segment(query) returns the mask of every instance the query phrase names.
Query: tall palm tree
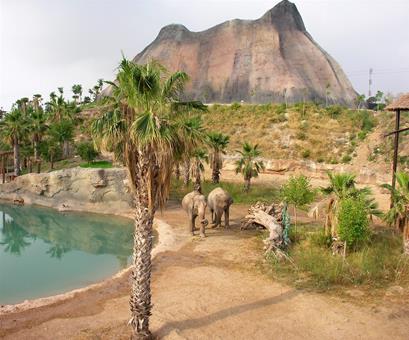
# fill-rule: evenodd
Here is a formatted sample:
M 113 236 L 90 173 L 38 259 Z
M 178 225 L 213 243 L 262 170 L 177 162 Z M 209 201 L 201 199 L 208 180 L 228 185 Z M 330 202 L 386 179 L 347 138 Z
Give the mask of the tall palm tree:
M 110 83 L 113 88 L 113 96 L 115 103 L 110 111 L 104 113 L 92 123 L 92 132 L 101 147 L 117 144 L 122 145 L 125 163 L 127 167 L 133 188 L 135 200 L 135 222 L 132 288 L 130 303 L 132 317 L 130 321 L 136 338 L 146 339 L 151 337 L 149 326 L 149 318 L 151 314 L 151 269 L 152 227 L 154 215 L 157 208 L 163 206 L 168 196 L 175 154 L 180 152 L 187 147 L 186 138 L 189 128 L 186 124 L 185 115 L 178 111 L 178 99 L 188 78 L 187 74 L 183 72 L 178 72 L 168 75 L 165 69 L 158 63 L 151 61 L 144 65 L 138 65 L 124 58 L 119 67 L 115 83 Z
M 48 128 L 47 121 L 47 116 L 43 110 L 40 106 L 34 106 L 30 111 L 28 119 L 28 127 L 31 135 L 34 148 L 34 158 L 36 161 L 39 160 L 39 145 L 41 141 L 43 136 Z
M 236 174 L 240 173 L 243 175 L 245 184 L 244 185 L 244 191 L 247 192 L 250 190 L 251 179 L 257 177 L 258 177 L 259 173 L 264 169 L 264 163 L 256 158 L 261 156 L 261 152 L 258 148 L 258 144 L 254 145 L 246 142 L 242 146 L 242 151 L 238 150 L 237 152 L 240 153 L 241 157 L 236 163 Z
M 193 157 L 194 163 L 192 169 L 192 175 L 195 179 L 195 190 L 197 190 L 201 193 L 201 174 L 205 171 L 204 162 L 208 163 L 209 162 L 209 158 L 206 150 L 205 149 L 197 148 L 193 153 Z
M 397 229 L 403 232 L 403 240 L 404 250 L 405 254 L 409 255 L 409 174 L 404 172 L 397 172 L 396 176 L 397 182 L 397 187 L 394 189 L 391 185 L 387 184 L 381 185 L 390 191 L 392 195 L 393 207 L 385 214 L 384 218 L 386 222 L 390 225 L 395 225 L 396 229 Z
M 79 99 L 79 103 L 83 102 L 82 101 L 82 85 L 78 84 L 74 84 L 72 87 L 72 91 L 75 96 Z
M 61 147 L 62 153 L 63 158 L 67 158 L 70 153 L 70 143 L 73 139 L 74 135 L 74 126 L 72 122 L 66 119 L 59 122 L 55 123 L 51 125 L 50 130 L 50 134 L 53 140 L 59 143 L 60 147 Z
M 225 154 L 225 150 L 229 142 L 229 136 L 220 133 L 214 132 L 208 133 L 208 143 L 211 148 L 210 159 L 210 166 L 212 170 L 212 182 L 216 184 L 220 182 L 220 170 L 222 169 L 223 163 L 222 155 Z
M 14 105 L 14 106 L 10 113 L 6 115 L 4 119 L 0 123 L 0 130 L 3 137 L 11 144 L 13 148 L 14 158 L 14 170 L 15 176 L 19 176 L 21 172 L 20 165 L 20 146 L 22 139 L 28 134 L 27 123 L 26 118 L 22 111 Z

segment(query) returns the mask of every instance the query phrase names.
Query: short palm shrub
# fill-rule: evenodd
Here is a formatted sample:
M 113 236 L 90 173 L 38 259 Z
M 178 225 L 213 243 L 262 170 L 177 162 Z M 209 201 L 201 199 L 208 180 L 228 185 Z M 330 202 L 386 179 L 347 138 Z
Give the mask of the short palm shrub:
M 367 204 L 361 197 L 350 197 L 341 200 L 338 215 L 338 234 L 340 239 L 346 243 L 348 247 L 355 249 L 363 244 L 369 238 L 370 234 L 368 213 Z

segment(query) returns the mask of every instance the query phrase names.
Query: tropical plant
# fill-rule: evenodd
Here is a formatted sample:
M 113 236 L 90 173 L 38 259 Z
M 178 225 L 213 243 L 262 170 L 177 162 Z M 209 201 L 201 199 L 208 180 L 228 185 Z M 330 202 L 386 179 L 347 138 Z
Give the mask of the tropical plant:
M 404 252 L 409 255 L 409 174 L 405 172 L 397 172 L 396 175 L 397 185 L 395 189 L 389 184 L 383 184 L 382 187 L 390 191 L 392 199 L 392 206 L 388 212 L 384 215 L 384 219 L 390 226 L 394 225 L 396 229 L 401 231 L 403 234 Z
M 313 202 L 315 196 L 315 192 L 312 188 L 309 179 L 303 175 L 297 176 L 291 176 L 289 180 L 281 188 L 281 196 L 284 202 L 288 203 L 293 205 L 294 210 L 294 214 L 295 228 L 297 228 L 297 208 L 304 208 L 308 205 Z
M 0 123 L 0 131 L 3 138 L 10 143 L 13 148 L 14 158 L 14 170 L 15 176 L 19 176 L 21 172 L 20 161 L 20 148 L 22 140 L 28 133 L 27 120 L 24 113 L 14 105 L 10 113 L 6 115 L 4 119 Z
M 64 120 L 53 124 L 50 128 L 50 134 L 53 139 L 60 144 L 60 146 L 62 149 L 62 158 L 68 158 L 70 151 L 70 143 L 73 139 L 74 135 L 74 127 L 73 123 L 69 120 Z
M 338 216 L 340 203 L 343 199 L 352 198 L 360 198 L 365 201 L 366 211 L 369 217 L 373 216 L 381 216 L 381 213 L 378 209 L 377 203 L 375 201 L 371 196 L 371 192 L 370 188 L 366 187 L 359 189 L 356 186 L 356 182 L 355 175 L 347 173 L 330 173 L 329 171 L 328 175 L 330 183 L 329 187 L 321 188 L 321 191 L 327 196 L 326 200 L 325 209 L 326 218 L 325 223 L 325 235 L 329 234 L 333 237 L 337 237 L 338 233 Z
M 339 222 L 338 233 L 341 241 L 346 242 L 346 246 L 355 248 L 359 246 L 368 239 L 370 234 L 368 214 L 366 203 L 363 197 L 351 197 L 345 198 L 340 201 L 340 206 L 338 214 L 338 224 Z
M 209 162 L 209 158 L 206 150 L 198 148 L 193 153 L 193 159 L 194 161 L 192 169 L 192 177 L 195 178 L 195 189 L 201 192 L 201 174 L 205 171 L 204 162 L 208 163 Z
M 241 173 L 244 178 L 244 191 L 247 192 L 250 190 L 251 180 L 253 178 L 258 177 L 259 173 L 264 169 L 264 163 L 256 158 L 261 156 L 261 152 L 258 148 L 258 144 L 254 145 L 250 144 L 251 143 L 244 142 L 242 146 L 242 150 L 236 150 L 242 156 L 236 163 L 236 174 Z
M 77 145 L 76 149 L 78 154 L 83 160 L 88 162 L 88 164 L 95 160 L 95 159 L 98 155 L 98 151 L 94 149 L 94 144 L 90 142 L 82 142 Z
M 177 72 L 169 75 L 163 66 L 155 62 L 151 61 L 144 65 L 138 65 L 124 58 L 120 64 L 115 83 L 110 83 L 113 89 L 113 103 L 111 109 L 93 122 L 92 131 L 96 141 L 101 147 L 117 144 L 122 146 L 125 163 L 128 169 L 135 196 L 135 223 L 132 289 L 130 304 L 132 317 L 130 321 L 135 338 L 150 338 L 151 334 L 149 330 L 149 318 L 151 314 L 151 268 L 152 228 L 155 211 L 164 204 L 169 194 L 170 180 L 176 152 L 180 154 L 191 145 L 187 145 L 188 135 L 192 133 L 189 129 L 185 112 L 178 110 L 188 103 L 179 103 L 179 97 L 188 79 L 187 73 Z M 192 134 L 200 136 L 200 128 Z
M 44 112 L 41 107 L 33 108 L 31 111 L 28 120 L 28 128 L 32 137 L 32 141 L 34 146 L 34 159 L 37 161 L 39 158 L 39 145 L 44 135 L 48 128 L 47 120 L 47 116 Z
M 211 149 L 210 158 L 210 166 L 212 170 L 212 182 L 216 184 L 220 182 L 220 171 L 223 165 L 223 160 L 222 155 L 225 154 L 225 150 L 229 142 L 229 136 L 216 132 L 210 132 L 208 135 L 208 143 Z
M 75 100 L 78 99 L 80 104 L 82 101 L 82 86 L 79 84 L 74 84 L 72 87 L 72 91 L 75 96 L 77 96 L 78 97 L 74 98 Z

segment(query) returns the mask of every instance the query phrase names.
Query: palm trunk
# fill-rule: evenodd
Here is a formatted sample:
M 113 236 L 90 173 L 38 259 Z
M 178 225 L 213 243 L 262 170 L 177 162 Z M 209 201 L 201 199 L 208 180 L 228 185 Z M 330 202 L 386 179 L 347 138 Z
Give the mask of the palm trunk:
M 53 153 L 51 153 L 50 158 L 50 166 L 51 170 L 54 170 L 54 157 Z
M 69 154 L 69 142 L 68 140 L 64 140 L 63 143 L 63 158 L 68 158 Z
M 133 328 L 133 339 L 150 339 L 151 335 L 149 328 L 149 318 L 151 314 L 151 289 L 150 285 L 151 281 L 151 264 L 152 234 L 153 216 L 149 211 L 147 200 L 147 192 L 138 194 L 136 205 L 135 222 L 134 247 L 132 281 L 132 289 L 130 301 L 131 315 L 131 324 Z
M 37 138 L 35 138 L 34 141 L 34 159 L 37 160 L 38 160 L 39 156 L 39 142 Z
M 190 160 L 188 157 L 186 160 L 185 158 L 184 165 L 183 173 L 184 179 L 183 177 L 184 186 L 187 187 L 190 181 Z
M 178 161 L 175 166 L 175 176 L 177 181 L 181 180 L 180 179 L 181 173 L 180 169 L 180 165 Z
M 216 154 L 213 155 L 212 173 L 212 181 L 214 184 L 218 184 L 220 180 L 220 170 L 218 166 L 218 160 L 216 156 Z
M 250 184 L 251 178 L 245 178 L 244 189 L 245 192 L 249 192 L 250 188 Z
M 195 173 L 195 181 L 194 190 L 199 191 L 197 192 L 202 193 L 201 180 L 201 174 L 200 167 L 198 166 L 196 166 Z
M 407 221 L 403 232 L 403 240 L 404 254 L 409 256 L 409 221 Z
M 14 157 L 14 170 L 15 176 L 19 176 L 21 172 L 20 169 L 20 147 L 17 139 L 15 137 L 13 145 Z

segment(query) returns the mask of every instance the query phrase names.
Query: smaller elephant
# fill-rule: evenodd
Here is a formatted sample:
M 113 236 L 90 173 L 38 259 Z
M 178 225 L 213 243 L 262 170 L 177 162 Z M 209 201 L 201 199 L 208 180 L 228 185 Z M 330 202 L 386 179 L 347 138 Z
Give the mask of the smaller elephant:
M 207 226 L 208 222 L 205 216 L 207 206 L 205 196 L 198 191 L 194 191 L 189 193 L 183 198 L 182 203 L 182 207 L 187 213 L 189 220 L 189 230 L 194 236 L 195 226 L 195 222 L 197 216 L 200 220 L 200 236 L 205 238 L 205 227 Z
M 211 191 L 208 196 L 208 205 L 212 215 L 212 219 L 213 227 L 214 228 L 221 226 L 221 220 L 224 212 L 225 227 L 228 228 L 229 226 L 229 209 L 231 204 L 233 204 L 233 200 L 230 194 L 222 188 L 218 187 Z

